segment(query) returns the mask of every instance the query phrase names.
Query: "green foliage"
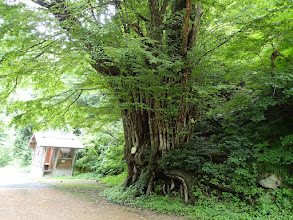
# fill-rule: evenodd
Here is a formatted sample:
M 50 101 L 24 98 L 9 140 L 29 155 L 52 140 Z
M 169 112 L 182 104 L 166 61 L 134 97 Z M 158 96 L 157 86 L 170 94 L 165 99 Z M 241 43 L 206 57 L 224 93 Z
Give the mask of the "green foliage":
M 129 188 L 124 189 L 120 187 L 115 187 L 107 189 L 104 192 L 104 196 L 106 196 L 108 201 L 114 202 L 119 204 L 123 204 L 133 206 L 135 205 L 135 201 L 137 190 L 137 188 L 132 186 L 128 187 Z
M 5 147 L 0 147 L 0 168 L 2 167 L 6 167 L 4 166 L 9 165 L 10 162 L 12 161 L 11 148 Z
M 74 176 L 72 176 L 72 179 L 89 179 L 93 180 L 98 178 L 98 175 L 95 173 L 84 173 L 74 172 Z
M 273 105 L 272 107 L 264 109 L 258 108 L 259 112 L 266 116 L 274 114 L 274 117 L 268 117 L 256 121 L 251 118 L 239 117 L 242 113 L 242 110 L 237 110 L 231 115 L 223 116 L 219 119 L 215 113 L 214 118 L 203 118 L 195 124 L 195 135 L 189 144 L 183 145 L 178 148 L 171 151 L 166 154 L 161 162 L 162 168 L 175 169 L 187 169 L 197 173 L 200 182 L 202 187 L 195 190 L 196 196 L 201 200 L 212 195 L 202 192 L 209 192 L 214 189 L 205 185 L 206 181 L 213 185 L 232 189 L 243 199 L 248 201 L 251 200 L 256 204 L 256 215 L 266 215 L 273 216 L 283 212 L 287 213 L 292 211 L 293 205 L 291 198 L 293 193 L 292 188 L 292 168 L 293 164 L 292 155 L 292 127 L 293 119 L 279 111 L 279 105 Z M 268 191 L 259 187 L 258 181 L 273 173 L 282 178 L 282 188 L 272 191 Z M 212 153 L 225 153 L 230 152 L 229 157 L 220 161 L 212 157 Z M 282 105 L 282 107 L 287 114 L 291 114 L 291 105 Z M 245 112 L 249 114 L 249 110 L 256 111 L 254 104 L 245 107 Z M 225 194 L 218 191 L 214 195 L 222 199 Z
M 97 180 L 101 180 L 102 182 L 103 183 L 107 185 L 105 186 L 112 187 L 120 187 L 122 186 L 125 179 L 127 175 L 127 172 L 122 172 L 121 174 L 115 175 L 114 176 L 110 175 L 104 177 Z
M 30 140 L 33 134 L 32 131 L 32 127 L 28 126 L 27 127 L 21 128 L 17 131 L 16 137 L 13 145 L 13 157 L 19 162 L 20 166 L 29 166 L 31 163 L 32 155 L 32 151 L 31 149 L 27 147 Z
M 123 158 L 124 137 L 121 131 L 121 123 L 109 123 L 100 127 L 97 133 L 89 133 L 84 139 L 84 144 L 86 149 L 80 151 L 78 156 L 79 158 L 76 164 L 76 168 L 86 171 L 92 171 L 98 174 L 103 175 L 116 175 L 122 173 L 126 168 L 126 164 Z
M 165 169 L 187 169 L 196 173 L 201 187 L 195 190 L 196 196 L 202 200 L 209 198 L 211 194 L 223 199 L 225 194 L 220 192 L 209 193 L 215 191 L 211 185 L 223 187 L 234 190 L 234 194 L 246 201 L 253 201 L 256 205 L 256 216 L 269 215 L 271 219 L 279 213 L 292 211 L 292 202 L 290 198 L 292 194 L 292 170 L 293 165 L 292 154 L 293 109 L 292 40 L 289 35 L 293 33 L 292 26 L 288 26 L 292 17 L 292 7 L 285 2 L 270 1 L 262 5 L 269 11 L 264 14 L 262 10 L 254 11 L 255 7 L 249 7 L 243 3 L 243 7 L 232 3 L 222 15 L 227 19 L 237 16 L 236 23 L 225 29 L 213 29 L 213 22 L 223 21 L 218 15 L 216 20 L 211 11 L 205 16 L 210 16 L 211 20 L 204 24 L 214 32 L 211 36 L 208 32 L 203 33 L 206 41 L 214 42 L 226 36 L 220 33 L 226 31 L 235 32 L 242 29 L 240 33 L 223 47 L 211 55 L 200 65 L 196 73 L 200 83 L 195 84 L 196 98 L 194 102 L 200 116 L 198 120 L 194 121 L 194 134 L 189 144 L 181 145 L 166 154 L 160 164 Z M 258 181 L 273 173 L 282 178 L 282 187 L 272 192 L 259 187 Z M 271 57 L 274 51 L 278 51 L 283 55 L 276 58 L 274 65 Z M 211 155 L 214 154 L 224 154 L 229 152 L 229 157 L 216 158 Z M 206 45 L 201 42 L 198 52 Z M 234 13 L 241 9 L 243 14 Z M 254 4 L 259 5 L 263 3 L 258 1 Z M 211 186 L 206 186 L 207 181 Z M 282 15 L 288 13 L 288 17 Z M 219 38 L 214 38 L 215 34 Z M 221 28 L 225 27 L 224 23 Z
M 0 167 L 3 167 L 10 164 L 10 163 L 13 159 L 12 154 L 12 148 L 13 136 L 13 132 L 12 130 L 8 128 L 7 123 L 8 119 L 3 116 L 5 115 L 0 113 Z
M 256 211 L 250 206 L 236 197 L 228 193 L 224 193 L 221 201 L 217 196 L 210 194 L 210 197 L 203 196 L 193 205 L 187 205 L 177 196 L 159 196 L 154 194 L 148 197 L 146 196 L 136 197 L 136 187 L 131 187 L 124 189 L 117 187 L 107 189 L 104 193 L 108 200 L 113 202 L 143 209 L 149 209 L 161 213 L 184 216 L 190 219 L 252 219 L 262 219 L 266 218 L 273 219 L 289 219 L 292 217 L 291 212 L 287 209 L 279 210 L 266 199 L 262 202 L 258 203 L 263 205 L 256 210 Z M 280 197 L 278 198 L 285 198 L 282 202 L 288 205 L 288 197 Z
M 200 138 L 196 140 L 197 141 L 193 140 L 187 144 L 183 144 L 179 146 L 173 150 L 164 155 L 163 156 L 162 160 L 158 161 L 163 169 L 173 169 L 182 168 L 184 167 L 189 170 L 197 170 L 201 167 L 203 162 L 205 161 L 204 156 L 207 156 L 209 151 L 211 150 L 207 148 L 210 146 L 210 142 L 204 138 Z M 176 160 L 173 159 L 176 158 Z
M 53 176 L 52 179 L 61 179 L 59 180 L 68 179 L 72 179 L 89 180 L 95 180 L 99 179 L 101 175 L 93 172 L 81 173 L 79 171 L 75 171 L 73 176 Z
M 292 213 L 293 207 L 292 203 L 290 198 L 292 198 L 293 194 L 292 190 L 287 189 L 283 188 L 284 189 L 278 189 L 271 192 L 263 192 L 259 197 L 256 202 L 257 209 L 256 213 L 259 215 L 267 215 L 282 214 L 286 215 L 288 211 Z

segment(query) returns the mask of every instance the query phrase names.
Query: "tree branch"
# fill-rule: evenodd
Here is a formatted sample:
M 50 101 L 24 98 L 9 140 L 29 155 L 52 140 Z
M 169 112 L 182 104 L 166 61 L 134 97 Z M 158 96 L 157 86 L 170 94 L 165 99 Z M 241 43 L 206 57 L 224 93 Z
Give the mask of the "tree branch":
M 52 39 L 46 39 L 44 40 L 29 47 L 28 50 L 40 45 L 41 45 L 50 40 Z M 55 37 L 57 36 L 61 33 L 59 33 L 55 35 L 53 36 Z
M 144 37 L 144 34 L 143 34 L 141 29 L 138 25 L 137 23 L 135 23 L 131 24 L 132 27 L 139 36 Z
M 265 64 L 264 60 L 262 58 L 258 52 L 254 50 L 253 50 L 257 55 L 261 61 L 263 65 L 266 70 L 269 70 Z
M 279 56 L 283 57 L 284 59 L 290 62 L 291 62 L 292 66 L 293 65 L 293 61 L 285 56 L 285 55 L 282 54 L 277 51 L 274 51 L 271 56 L 271 64 L 272 70 L 271 75 L 274 76 L 273 71 L 275 67 L 275 59 Z
M 33 2 L 39 5 L 48 9 L 53 6 L 51 5 L 53 4 L 49 4 L 47 3 L 43 0 L 32 0 Z
M 158 12 L 158 2 L 155 0 L 149 0 L 149 4 L 151 5 L 153 12 L 157 14 Z
M 72 11 L 67 7 L 67 4 L 65 0 L 53 0 L 51 4 L 47 4 L 45 0 L 31 0 L 34 2 L 38 4 L 47 8 L 56 18 L 60 23 L 61 27 L 65 30 L 70 33 L 74 33 L 71 31 L 75 30 L 78 31 L 78 28 L 82 27 L 82 26 L 76 17 L 72 15 Z M 113 66 L 108 67 L 108 68 L 103 66 L 103 64 L 108 60 L 98 59 L 95 64 L 91 64 L 93 68 L 99 72 L 103 73 L 105 75 L 115 75 L 118 73 L 119 76 L 119 69 Z M 90 51 L 92 50 L 92 46 L 89 42 L 84 46 Z M 115 2 L 115 6 L 118 7 L 120 1 L 109 1 L 104 3 L 104 4 L 112 2 Z M 70 21 L 68 25 L 62 24 L 64 23 L 62 22 L 66 20 Z M 97 58 L 92 57 L 95 59 Z
M 53 46 L 59 43 L 58 41 L 56 42 L 52 42 L 42 48 L 43 49 L 47 49 L 45 48 L 50 47 L 48 49 L 43 51 L 34 57 L 34 59 L 36 59 L 43 55 L 43 54 L 47 52 L 47 50 L 51 48 Z
M 80 97 L 82 95 L 83 91 L 80 91 L 80 92 L 77 97 L 76 97 L 74 101 L 72 101 L 70 105 L 66 107 L 63 111 L 66 111 L 62 114 L 65 115 L 67 113 L 69 109 L 73 104 L 77 102 L 77 101 Z
M 162 33 L 163 35 L 162 24 L 163 20 L 159 10 L 159 5 L 158 0 L 149 0 L 149 5 L 150 15 L 151 19 L 149 32 L 152 39 L 158 41 L 156 42 L 162 43 Z
M 70 94 L 65 98 L 55 103 L 44 108 L 41 108 L 41 110 L 44 110 L 50 108 L 54 106 L 56 106 L 62 103 L 66 102 L 66 100 L 67 100 L 77 92 L 78 91 L 74 91 L 74 92 Z M 53 96 L 50 97 L 45 99 L 46 100 L 53 99 L 51 98 L 57 97 L 61 95 L 61 93 L 60 94 Z M 67 91 L 63 93 L 62 94 L 66 94 L 64 93 L 69 92 Z M 39 106 L 42 104 L 37 105 Z M 58 112 L 57 116 L 59 114 Z
M 98 22 L 98 20 L 96 16 L 95 15 L 94 11 L 92 7 L 95 7 L 91 4 L 91 0 L 88 0 L 88 3 L 90 7 L 89 11 L 90 9 L 93 20 L 96 20 L 94 21 Z M 82 15 L 84 13 L 83 11 Z
M 115 1 L 115 5 L 114 3 L 116 9 L 120 10 L 119 13 L 121 20 L 122 25 L 124 29 L 125 34 L 126 33 L 129 33 L 130 32 L 129 28 L 128 23 L 126 20 L 128 19 L 127 15 L 125 16 L 124 17 L 124 12 L 120 1 Z
M 91 6 L 87 8 L 82 12 L 79 14 L 83 15 L 86 11 L 101 7 L 107 5 L 111 4 L 116 5 L 114 4 L 121 1 L 113 0 L 115 1 L 111 1 L 105 2 L 101 4 L 94 6 L 93 7 L 89 1 L 89 3 Z
M 93 87 L 91 88 L 79 88 L 68 90 L 66 91 L 87 91 L 100 89 L 100 87 Z
M 161 8 L 160 13 L 161 15 L 165 14 L 167 6 L 168 6 L 169 0 L 165 0 L 163 3 L 163 4 Z
M 280 56 L 287 60 L 287 61 L 291 62 L 292 66 L 293 65 L 293 61 L 284 55 L 278 52 L 278 56 Z
M 59 115 L 63 112 L 64 112 L 63 115 L 65 115 L 68 111 L 71 106 L 78 100 L 81 95 L 83 91 L 82 91 L 78 94 L 77 98 L 73 99 L 75 100 L 73 101 L 64 109 L 63 109 L 56 114 L 52 116 L 49 120 L 49 122 L 55 117 Z M 63 100 L 61 101 L 64 102 L 76 93 L 78 91 L 75 91 Z M 52 107 L 52 106 L 50 106 L 46 108 Z M 54 105 L 53 106 L 58 105 L 56 104 Z M 58 104 L 61 103 L 60 101 Z
M 65 91 L 53 96 L 48 97 L 47 100 L 49 99 L 53 99 L 52 98 L 60 96 L 69 92 L 75 91 L 73 92 L 80 91 L 87 91 L 100 89 L 100 87 L 93 87 L 91 88 L 82 88 L 70 89 Z
M 135 12 L 137 16 L 141 19 L 146 22 L 148 22 L 151 21 L 140 14 L 141 13 Z
M 18 75 L 15 79 L 15 83 L 13 88 L 8 92 L 4 99 L 8 98 L 8 97 L 16 88 L 18 84 Z
M 195 22 L 192 27 L 192 31 L 190 35 L 189 40 L 190 48 L 192 48 L 196 46 L 197 41 L 197 37 L 199 32 L 201 17 L 203 13 L 203 6 L 200 1 L 200 3 L 197 6 L 196 11 L 196 15 L 195 19 L 194 23 Z
M 73 90 L 73 93 L 69 94 L 66 98 L 54 104 L 44 108 L 41 108 L 41 110 L 44 110 L 52 107 L 53 106 L 59 105 L 60 103 L 64 102 L 70 98 L 72 96 L 78 91 L 92 90 L 99 89 L 99 87 L 95 87 L 91 88 L 85 88 L 73 89 L 67 90 L 56 95 L 55 95 L 48 97 L 47 97 L 42 100 L 49 100 L 53 98 L 58 97 L 69 92 L 72 92 Z M 42 104 L 37 105 L 39 106 Z
M 34 2 L 46 8 L 61 22 L 66 21 L 64 20 L 69 20 L 70 25 L 64 26 L 66 25 L 61 25 L 62 28 L 67 31 L 71 31 L 76 24 L 80 24 L 76 17 L 72 16 L 72 14 L 68 7 L 67 6 L 67 1 L 63 0 L 56 0 L 51 2 L 53 3 L 49 4 L 45 2 L 47 1 L 43 0 L 31 0 Z
M 196 62 L 198 64 L 201 60 L 201 59 L 218 48 L 222 46 L 228 42 L 229 41 L 235 36 L 239 33 L 243 31 L 241 30 L 238 31 L 232 35 L 227 39 L 221 43 L 210 50 L 209 50 L 202 55 L 203 56 L 199 58 Z
M 182 29 L 182 47 L 183 57 L 185 57 L 186 59 L 187 51 L 188 39 L 188 35 L 189 31 L 188 30 L 190 17 L 192 4 L 191 1 L 192 0 L 186 0 L 186 9 L 185 14 L 184 21 Z
M 88 90 L 95 90 L 100 88 L 98 87 L 95 87 L 91 88 L 83 88 L 73 89 L 67 90 L 56 95 L 45 98 L 42 100 L 49 100 L 53 98 L 58 97 L 69 92 L 73 92 L 70 94 L 65 98 L 57 102 L 52 105 L 48 106 L 44 108 L 41 108 L 41 110 L 44 110 L 60 104 L 63 103 L 71 97 L 78 91 L 82 92 Z M 57 114 L 57 115 L 61 114 L 63 110 L 61 112 Z M 36 106 L 38 106 L 42 105 L 40 104 L 38 105 Z M 50 121 L 53 119 L 51 118 L 49 121 Z M 77 97 L 80 97 L 81 93 L 80 95 Z
M 91 66 L 98 72 L 104 75 L 105 76 L 118 76 L 120 75 L 120 71 L 119 67 L 118 67 L 114 65 L 110 66 L 109 63 L 112 63 L 112 61 L 107 59 L 99 59 L 95 61 L 97 62 L 95 63 L 90 63 Z M 106 63 L 109 65 L 104 65 Z

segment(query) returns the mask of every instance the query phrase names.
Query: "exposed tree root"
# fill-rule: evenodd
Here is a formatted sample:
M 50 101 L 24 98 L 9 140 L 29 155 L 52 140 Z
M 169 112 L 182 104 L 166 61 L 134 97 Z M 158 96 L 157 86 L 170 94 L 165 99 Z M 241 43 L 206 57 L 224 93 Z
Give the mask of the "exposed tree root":
M 181 187 L 182 194 L 181 196 L 185 203 L 188 204 L 186 203 L 192 202 L 192 203 L 196 201 L 196 198 L 193 194 L 192 190 L 192 186 L 196 185 L 197 183 L 196 181 L 197 179 L 194 173 L 182 170 L 165 170 L 164 172 L 166 176 L 167 176 L 172 179 L 179 180 L 180 180 L 181 184 L 182 184 Z

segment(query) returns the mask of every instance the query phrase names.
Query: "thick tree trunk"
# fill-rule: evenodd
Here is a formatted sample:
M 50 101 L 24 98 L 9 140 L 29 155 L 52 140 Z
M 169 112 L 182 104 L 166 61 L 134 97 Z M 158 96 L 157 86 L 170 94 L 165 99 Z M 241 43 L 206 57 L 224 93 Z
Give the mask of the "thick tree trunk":
M 162 158 L 163 154 L 175 147 L 180 143 L 189 141 L 190 133 L 185 131 L 190 130 L 189 124 L 190 114 L 189 106 L 187 103 L 186 95 L 182 95 L 180 99 L 180 106 L 176 117 L 166 120 L 164 113 L 158 110 L 165 105 L 164 101 L 159 103 L 154 101 L 151 98 L 139 100 L 153 107 L 153 110 L 144 110 L 137 107 L 132 107 L 122 111 L 125 139 L 124 155 L 128 166 L 128 174 L 124 184 L 125 187 L 139 183 L 139 186 L 142 187 L 141 191 L 148 195 L 154 190 L 154 186 L 159 183 L 164 187 L 171 188 L 170 186 L 172 182 L 178 185 L 177 188 L 182 188 L 185 201 L 187 201 L 190 197 L 188 192 L 190 188 L 185 182 L 183 178 L 178 178 L 178 176 L 166 175 L 167 172 L 163 170 L 159 167 L 158 160 Z
M 163 169 L 159 166 L 158 161 L 166 152 L 182 143 L 189 142 L 191 129 L 190 126 L 191 110 L 188 101 L 191 91 L 191 67 L 185 67 L 180 71 L 173 74 L 174 78 L 162 78 L 162 86 L 180 87 L 181 89 L 176 98 L 170 97 L 168 93 L 161 95 L 166 99 L 160 99 L 156 98 L 150 94 L 146 97 L 135 97 L 129 102 L 136 103 L 141 103 L 153 110 L 147 110 L 133 106 L 122 111 L 125 139 L 125 147 L 124 154 L 128 167 L 128 174 L 124 184 L 125 187 L 138 183 L 144 193 L 149 194 L 153 191 L 156 184 L 161 184 L 165 194 L 172 190 L 177 189 L 181 194 L 182 198 L 187 202 L 194 199 L 191 189 L 194 181 L 194 176 L 181 172 L 171 172 Z M 166 42 L 172 49 L 169 57 L 181 55 L 187 66 L 189 65 L 186 59 L 188 50 L 194 47 L 200 23 L 200 18 L 202 14 L 202 6 L 200 3 L 197 8 L 194 25 L 189 24 L 192 8 L 191 0 L 176 0 L 173 9 L 174 13 L 186 8 L 185 15 L 181 16 L 178 14 L 174 16 L 168 25 L 166 35 Z M 149 0 L 149 6 L 151 14 L 150 36 L 158 42 L 162 42 L 162 17 L 163 7 L 160 11 L 156 0 Z M 167 116 L 165 112 L 160 109 L 171 108 L 177 109 L 175 114 Z M 166 101 L 169 98 L 173 100 L 171 104 Z M 155 69 L 156 67 L 149 66 Z

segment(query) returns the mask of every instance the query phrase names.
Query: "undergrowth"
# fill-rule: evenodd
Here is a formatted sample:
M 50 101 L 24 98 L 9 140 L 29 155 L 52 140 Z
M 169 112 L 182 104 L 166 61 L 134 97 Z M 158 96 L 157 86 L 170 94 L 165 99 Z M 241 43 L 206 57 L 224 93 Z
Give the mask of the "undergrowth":
M 77 173 L 72 177 L 54 177 L 54 179 L 92 179 L 100 181 L 108 187 L 103 194 L 107 199 L 109 201 L 128 206 L 133 207 L 152 210 L 158 213 L 183 216 L 189 219 L 213 219 L 217 220 L 236 219 L 256 219 L 283 220 L 293 219 L 293 214 L 289 211 L 290 208 L 283 210 L 277 207 L 276 204 L 271 203 L 268 197 L 273 196 L 278 199 L 287 198 L 283 196 L 289 190 L 281 189 L 265 193 L 258 200 L 258 205 L 254 208 L 238 198 L 228 193 L 224 194 L 220 198 L 215 195 L 211 194 L 207 196 L 202 194 L 198 196 L 198 201 L 193 204 L 186 205 L 180 198 L 178 194 L 174 193 L 173 194 L 164 196 L 155 194 L 155 193 L 150 196 L 144 196 L 136 197 L 138 189 L 134 187 L 123 188 L 122 186 L 127 174 L 126 171 L 118 175 L 102 177 L 94 173 Z M 290 201 L 286 202 L 290 205 Z
M 161 196 L 153 194 L 152 196 L 147 196 L 135 197 L 136 189 L 131 187 L 125 190 L 120 187 L 113 187 L 115 188 L 110 188 L 104 191 L 104 194 L 109 201 L 133 207 L 152 210 L 160 213 L 184 216 L 190 219 L 224 219 L 222 220 L 231 219 L 285 219 L 283 220 L 293 219 L 292 213 L 288 212 L 278 212 L 268 205 L 267 207 L 262 207 L 271 210 L 265 213 L 253 209 L 252 207 L 241 201 L 237 198 L 221 200 L 214 196 L 210 196 L 199 200 L 193 205 L 187 205 L 177 196 Z
M 125 179 L 126 179 L 127 173 L 128 172 L 122 172 L 121 174 L 113 176 L 106 176 L 101 178 L 97 178 L 97 180 L 101 181 L 103 183 L 107 186 L 112 187 L 120 187 L 122 186 Z
M 106 182 L 111 183 L 115 182 L 114 187 L 109 188 L 104 191 L 104 195 L 109 201 L 128 206 L 152 210 L 159 213 L 183 216 L 189 219 L 216 219 L 220 220 L 233 219 L 277 219 L 283 220 L 293 219 L 293 216 L 291 212 L 287 210 L 281 210 L 279 209 L 268 201 L 260 203 L 261 207 L 254 208 L 242 201 L 238 198 L 228 193 L 220 198 L 214 195 L 204 196 L 202 195 L 195 204 L 191 205 L 192 204 L 187 205 L 181 200 L 177 194 L 173 194 L 164 196 L 153 194 L 150 196 L 144 196 L 136 197 L 137 191 L 136 187 L 129 187 L 125 189 L 121 187 L 123 180 L 122 178 L 109 176 Z M 276 195 L 277 191 L 274 192 Z

